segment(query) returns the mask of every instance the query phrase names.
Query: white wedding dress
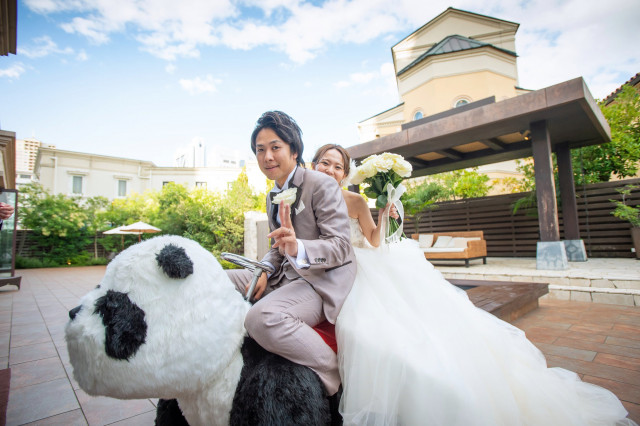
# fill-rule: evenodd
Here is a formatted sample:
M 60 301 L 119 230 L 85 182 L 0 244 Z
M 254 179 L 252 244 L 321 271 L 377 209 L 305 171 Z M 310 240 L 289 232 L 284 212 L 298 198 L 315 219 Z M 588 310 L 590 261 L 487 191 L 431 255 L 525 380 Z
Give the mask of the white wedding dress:
M 416 242 L 406 239 L 375 250 L 367 243 L 356 219 L 351 219 L 352 237 L 358 268 L 354 286 L 339 315 L 336 326 L 343 391 L 340 407 L 346 425 L 567 425 L 636 424 L 625 417 L 627 412 L 614 394 L 603 388 L 581 381 L 575 373 L 561 368 L 547 368 L 544 356 L 519 329 L 474 306 L 463 291 L 452 285 L 425 259 Z

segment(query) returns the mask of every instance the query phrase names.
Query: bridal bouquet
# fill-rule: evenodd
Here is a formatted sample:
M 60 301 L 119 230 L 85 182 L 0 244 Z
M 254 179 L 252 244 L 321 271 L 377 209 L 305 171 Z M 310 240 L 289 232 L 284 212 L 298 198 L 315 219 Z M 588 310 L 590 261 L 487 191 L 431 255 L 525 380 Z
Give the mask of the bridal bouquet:
M 366 158 L 356 170 L 354 177 L 351 179 L 351 183 L 358 185 L 362 183 L 370 184 L 364 189 L 364 193 L 367 197 L 376 199 L 376 208 L 383 208 L 389 203 L 395 205 L 399 215 L 402 219 L 404 213 L 400 199 L 405 190 L 401 182 L 410 176 L 412 171 L 412 166 L 401 156 L 397 154 L 387 153 L 383 153 L 379 155 L 373 155 Z M 399 240 L 402 230 L 396 219 L 388 218 L 388 211 L 385 215 L 387 219 L 388 223 L 385 234 L 385 241 L 390 242 Z

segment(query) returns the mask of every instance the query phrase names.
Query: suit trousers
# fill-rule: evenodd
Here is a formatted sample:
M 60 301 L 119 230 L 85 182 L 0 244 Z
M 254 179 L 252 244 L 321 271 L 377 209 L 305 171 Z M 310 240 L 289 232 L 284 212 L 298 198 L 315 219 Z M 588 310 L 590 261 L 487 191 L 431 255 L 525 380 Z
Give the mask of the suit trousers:
M 278 287 L 272 287 L 268 284 L 264 294 L 250 309 L 245 319 L 245 327 L 249 335 L 265 349 L 298 364 L 308 367 L 318 375 L 325 386 L 329 395 L 336 394 L 340 385 L 340 380 L 337 356 L 312 327 L 326 319 L 323 310 L 323 300 L 308 282 L 299 277 L 291 279 L 283 277 Z M 246 285 L 252 280 L 252 273 L 246 270 L 226 270 L 228 275 L 238 290 L 244 295 Z

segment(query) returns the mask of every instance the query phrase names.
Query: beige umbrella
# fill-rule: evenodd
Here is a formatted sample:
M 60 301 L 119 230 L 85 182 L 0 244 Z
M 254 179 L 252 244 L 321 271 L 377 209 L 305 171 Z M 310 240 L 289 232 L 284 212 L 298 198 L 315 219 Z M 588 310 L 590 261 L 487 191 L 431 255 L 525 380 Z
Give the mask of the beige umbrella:
M 141 233 L 156 233 L 161 231 L 161 229 L 148 224 L 144 222 L 137 222 L 132 224 L 120 227 L 120 231 L 131 233 L 137 233 L 139 237 L 139 241 L 141 241 Z
M 103 232 L 103 234 L 110 234 L 108 235 L 117 234 L 122 235 L 122 239 L 121 244 L 122 244 L 122 248 L 124 248 L 124 235 L 139 235 L 140 237 L 141 232 L 135 231 L 122 231 L 122 226 L 114 228 Z

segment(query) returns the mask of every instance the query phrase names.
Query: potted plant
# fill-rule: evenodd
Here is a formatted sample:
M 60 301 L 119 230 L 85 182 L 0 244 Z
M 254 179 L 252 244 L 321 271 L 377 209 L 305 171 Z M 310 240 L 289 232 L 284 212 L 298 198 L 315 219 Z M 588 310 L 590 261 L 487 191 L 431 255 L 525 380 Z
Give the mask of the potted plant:
M 639 186 L 633 185 L 627 185 L 623 188 L 616 189 L 622 195 L 622 201 L 614 200 L 609 200 L 616 205 L 616 208 L 610 213 L 621 220 L 628 221 L 631 225 L 631 235 L 637 259 L 640 259 L 640 205 L 632 206 L 627 204 L 627 198 L 634 189 L 640 188 Z

